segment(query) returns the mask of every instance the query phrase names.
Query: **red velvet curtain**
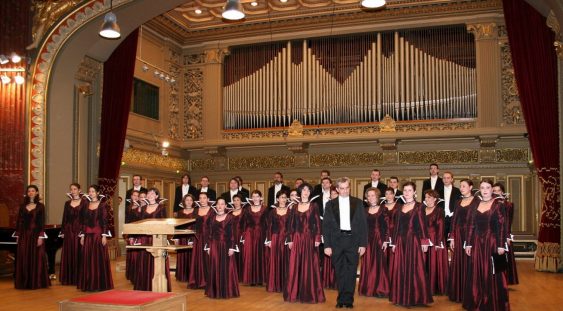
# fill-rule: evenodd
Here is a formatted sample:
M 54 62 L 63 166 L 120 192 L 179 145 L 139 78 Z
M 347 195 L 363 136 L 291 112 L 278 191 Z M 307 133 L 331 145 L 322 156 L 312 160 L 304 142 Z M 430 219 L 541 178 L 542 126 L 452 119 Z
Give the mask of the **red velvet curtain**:
M 543 195 L 536 256 L 536 270 L 557 271 L 560 259 L 560 179 L 557 92 L 557 61 L 554 45 L 554 34 L 546 25 L 546 18 L 523 0 L 503 0 L 504 13 L 515 74 L 535 166 L 542 187 Z
M 108 212 L 108 224 L 113 236 L 115 236 L 114 227 L 114 217 L 112 199 L 116 189 L 118 175 L 120 170 L 121 160 L 124 145 L 131 102 L 133 80 L 137 46 L 138 34 L 138 30 L 135 30 L 121 43 L 104 64 L 102 110 L 99 167 L 98 178 L 102 193 L 107 196 L 110 208 Z

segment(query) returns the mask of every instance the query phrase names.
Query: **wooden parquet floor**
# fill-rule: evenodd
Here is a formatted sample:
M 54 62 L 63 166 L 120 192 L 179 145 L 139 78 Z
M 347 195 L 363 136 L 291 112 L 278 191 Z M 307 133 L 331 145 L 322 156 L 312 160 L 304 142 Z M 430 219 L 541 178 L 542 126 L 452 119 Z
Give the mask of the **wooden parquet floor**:
M 336 291 L 330 290 L 325 291 L 327 302 L 320 304 L 285 303 L 281 294 L 267 293 L 263 287 L 240 286 L 241 297 L 227 300 L 215 300 L 205 297 L 202 290 L 190 290 L 186 288 L 186 284 L 173 281 L 173 292 L 187 292 L 188 307 L 189 311 L 210 310 L 232 311 L 271 310 L 333 310 L 336 302 Z M 555 311 L 563 310 L 563 274 L 543 273 L 533 271 L 533 261 L 518 261 L 518 269 L 520 281 L 519 285 L 511 286 L 509 294 L 512 311 L 526 310 Z M 0 310 L 31 311 L 39 311 L 58 310 L 58 302 L 67 299 L 81 296 L 86 294 L 73 287 L 60 285 L 56 280 L 51 288 L 38 290 L 17 290 L 13 288 L 13 281 L 11 277 L 1 277 L 0 282 Z M 384 299 L 360 297 L 356 296 L 355 300 L 355 310 L 400 310 L 404 308 L 394 306 Z M 429 308 L 433 310 L 463 310 L 459 304 L 451 303 L 446 297 L 438 296 Z M 114 282 L 116 289 L 132 289 L 132 285 L 125 279 L 124 272 L 115 272 L 115 261 L 113 267 Z

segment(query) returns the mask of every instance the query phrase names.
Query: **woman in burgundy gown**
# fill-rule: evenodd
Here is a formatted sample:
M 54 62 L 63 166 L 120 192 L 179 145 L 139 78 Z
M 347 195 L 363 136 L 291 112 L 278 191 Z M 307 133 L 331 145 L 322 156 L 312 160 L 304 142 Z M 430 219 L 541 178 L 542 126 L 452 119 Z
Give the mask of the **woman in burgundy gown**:
M 154 275 L 154 259 L 152 254 L 145 250 L 141 252 L 140 251 L 137 260 L 137 264 L 135 273 L 137 274 L 134 278 L 134 290 L 152 291 L 152 282 Z M 166 208 L 164 204 L 165 199 L 159 199 L 160 194 L 158 189 L 154 188 L 149 188 L 147 191 L 146 205 L 142 208 L 141 219 L 158 219 L 167 218 Z M 171 292 L 171 286 L 169 262 L 168 258 L 166 258 L 165 265 L 165 271 L 167 282 L 167 290 Z M 136 240 L 142 245 L 152 245 L 152 236 L 148 235 L 142 235 Z
M 428 251 L 430 244 L 428 237 L 423 204 L 415 201 L 414 195 L 416 190 L 416 185 L 412 182 L 408 182 L 403 185 L 403 195 L 405 202 L 397 211 L 395 215 L 394 229 L 392 241 L 393 261 L 393 268 L 391 279 L 390 301 L 395 304 L 405 306 L 426 305 L 433 302 L 430 287 L 429 280 L 426 273 L 424 253 Z
M 208 254 L 204 251 L 205 241 L 208 234 L 207 222 L 211 214 L 212 210 L 210 206 L 207 193 L 204 192 L 199 194 L 199 200 L 197 203 L 198 206 L 196 214 L 196 221 L 194 225 L 195 235 L 192 251 L 192 256 L 190 264 L 190 268 L 189 279 L 187 287 L 193 289 L 203 289 L 206 287 L 206 283 L 208 271 Z
M 383 206 L 386 208 L 388 216 L 389 244 L 393 244 L 391 240 L 392 239 L 392 235 L 394 231 L 394 227 L 395 215 L 397 211 L 401 209 L 401 201 L 396 198 L 395 193 L 395 189 L 388 187 L 385 191 L 384 202 Z M 393 261 L 394 253 L 391 251 L 387 251 L 387 257 L 388 269 L 389 281 L 392 282 L 391 278 L 393 270 Z
M 380 190 L 374 187 L 366 190 L 366 195 L 368 206 L 366 218 L 368 227 L 368 244 L 365 254 L 361 258 L 361 269 L 358 290 L 359 295 L 363 296 L 378 297 L 388 297 L 390 288 L 389 283 L 388 268 L 386 252 L 389 239 L 388 222 L 389 224 L 387 208 L 380 206 Z
M 243 269 L 242 252 L 243 246 L 240 241 L 241 239 L 242 233 L 240 229 L 240 224 L 243 213 L 244 212 L 243 207 L 248 203 L 242 201 L 243 197 L 239 194 L 234 195 L 231 203 L 228 203 L 231 210 L 231 215 L 233 216 L 233 220 L 235 243 L 236 250 L 235 253 L 235 258 L 237 270 L 237 274 L 240 282 L 242 282 L 242 273 Z
M 510 309 L 505 271 L 500 271 L 495 265 L 495 256 L 503 257 L 505 253 L 505 237 L 504 229 L 505 214 L 502 198 L 494 197 L 492 191 L 493 182 L 489 179 L 485 179 L 480 182 L 479 189 L 481 196 L 481 200 L 470 216 L 469 227 L 465 249 L 466 254 L 472 257 L 468 272 L 463 303 L 464 310 L 490 310 L 497 311 Z
M 80 256 L 81 250 L 79 235 L 81 230 L 80 221 L 80 209 L 82 200 L 80 190 L 80 185 L 76 183 L 72 183 L 70 186 L 69 200 L 65 202 L 60 234 L 63 239 L 63 244 L 61 252 L 60 275 L 60 281 L 62 285 L 72 285 L 76 286 L 78 282 Z
M 189 280 L 190 264 L 192 256 L 192 249 L 187 249 L 183 250 L 177 250 L 176 276 L 176 280 L 182 282 L 188 282 Z M 183 197 L 183 201 L 180 205 L 181 209 L 177 213 L 177 218 L 186 219 L 196 219 L 197 215 L 197 211 L 195 207 L 195 198 L 193 195 L 188 193 Z M 194 236 L 188 235 L 180 235 L 178 240 L 180 245 L 193 245 Z M 192 229 L 194 223 L 192 223 L 184 227 L 183 229 Z
M 39 191 L 36 185 L 28 185 L 24 202 L 19 208 L 14 235 L 17 239 L 17 252 L 15 266 L 15 289 L 32 289 L 45 288 L 51 286 L 48 274 L 48 267 L 44 239 L 47 237 L 44 231 L 45 217 L 45 206 L 39 202 Z
M 298 190 L 300 201 L 290 212 L 287 234 L 288 248 L 290 249 L 289 260 L 289 267 L 287 285 L 284 290 L 284 300 L 290 302 L 318 303 L 326 300 L 321 280 L 319 268 L 318 248 L 321 241 L 320 217 L 318 213 L 318 208 L 315 203 L 310 201 L 310 196 L 313 188 L 306 183 L 300 186 Z
M 511 228 L 513 220 L 514 212 L 514 204 L 508 200 L 507 196 L 505 193 L 505 189 L 503 184 L 498 182 L 494 184 L 493 193 L 503 198 L 504 199 L 505 213 L 505 228 L 507 245 L 510 250 L 506 253 L 507 263 L 507 268 L 506 273 L 508 285 L 515 285 L 519 283 L 517 270 L 514 252 L 512 245 L 513 239 L 511 232 Z
M 82 202 L 80 218 L 81 227 L 80 242 L 82 249 L 79 277 L 77 288 L 83 291 L 100 291 L 113 289 L 113 283 L 107 243 L 107 237 L 111 237 L 111 233 L 107 227 L 107 203 L 100 201 L 104 198 L 100 194 L 99 185 L 91 185 L 88 189 L 88 195 Z
M 323 257 L 322 264 L 321 277 L 323 284 L 323 288 L 328 289 L 337 289 L 335 269 L 334 265 L 332 263 L 332 256 L 325 256 L 324 250 L 318 255 Z M 334 199 L 338 197 L 338 192 L 335 186 L 331 186 L 330 191 L 330 200 Z M 322 223 L 321 225 L 321 232 L 322 230 Z
M 136 221 L 141 220 L 141 209 L 140 192 L 136 190 L 133 190 L 126 204 L 125 219 L 125 223 L 131 223 Z M 146 250 L 138 249 L 126 249 L 126 279 L 133 281 L 136 275 L 135 268 L 137 264 L 139 253 Z M 126 241 L 127 245 L 133 245 L 137 244 L 137 240 L 139 237 L 139 235 L 126 235 Z
M 474 197 L 472 192 L 473 182 L 468 179 L 462 179 L 460 183 L 460 189 L 462 196 L 455 204 L 455 211 L 451 223 L 450 233 L 448 238 L 450 247 L 452 250 L 452 254 L 449 272 L 448 291 L 448 296 L 451 301 L 461 303 L 463 300 L 465 285 L 471 257 L 465 255 L 464 244 L 466 243 L 468 226 L 469 221 L 468 217 L 476 207 L 479 200 Z
M 269 292 L 282 292 L 287 282 L 287 277 L 289 261 L 289 251 L 285 243 L 287 222 L 289 215 L 288 193 L 282 189 L 276 194 L 277 202 L 273 207 L 275 209 L 268 213 L 267 223 L 266 244 L 267 248 L 266 251 L 269 252 L 269 264 L 266 268 L 268 282 L 265 289 Z
M 242 262 L 243 260 L 243 276 L 242 280 L 244 284 L 253 286 L 258 285 L 263 285 L 266 281 L 265 275 L 266 267 L 268 262 L 264 244 L 266 235 L 266 209 L 262 203 L 262 196 L 260 190 L 254 190 L 251 194 L 251 206 L 244 211 L 240 225 L 242 233 L 243 247 Z
M 426 253 L 426 269 L 430 282 L 430 287 L 432 295 L 445 295 L 448 278 L 448 253 L 444 236 L 445 220 L 445 214 L 443 209 L 437 206 L 439 195 L 437 191 L 428 189 L 425 193 L 425 201 L 424 201 L 428 235 L 431 242 L 432 246 Z
M 234 223 L 232 215 L 226 213 L 226 201 L 222 198 L 218 198 L 216 205 L 216 215 L 211 216 L 207 224 L 208 228 L 207 232 L 208 236 L 206 240 L 206 250 L 209 256 L 209 276 L 206 284 L 205 295 L 211 298 L 232 298 L 240 296 L 239 289 L 236 262 L 234 256 L 235 250 Z

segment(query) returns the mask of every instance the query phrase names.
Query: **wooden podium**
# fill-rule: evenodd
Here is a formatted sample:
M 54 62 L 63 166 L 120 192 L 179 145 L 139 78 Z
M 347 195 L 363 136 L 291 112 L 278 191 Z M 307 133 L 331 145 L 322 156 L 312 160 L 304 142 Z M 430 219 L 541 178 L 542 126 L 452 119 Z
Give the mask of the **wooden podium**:
M 167 281 L 165 273 L 165 264 L 168 251 L 191 248 L 193 246 L 183 245 L 168 245 L 167 235 L 184 235 L 195 234 L 195 231 L 187 229 L 177 229 L 176 227 L 191 223 L 196 219 L 185 219 L 167 218 L 165 219 L 146 219 L 131 223 L 124 224 L 123 234 L 152 235 L 152 245 L 129 245 L 125 248 L 134 249 L 145 249 L 153 255 L 154 259 L 154 276 L 152 282 L 152 292 L 167 292 Z

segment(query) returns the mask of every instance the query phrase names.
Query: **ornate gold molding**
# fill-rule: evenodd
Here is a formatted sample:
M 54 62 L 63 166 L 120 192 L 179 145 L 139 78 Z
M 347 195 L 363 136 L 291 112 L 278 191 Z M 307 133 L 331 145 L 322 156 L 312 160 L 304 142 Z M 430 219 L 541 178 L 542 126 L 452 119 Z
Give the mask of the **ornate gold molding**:
M 169 91 L 169 103 L 168 107 L 169 115 L 169 125 L 168 134 L 170 138 L 175 139 L 179 139 L 180 135 L 180 116 L 179 92 L 178 88 L 179 80 L 174 83 L 168 83 Z M 168 44 L 167 49 L 167 58 L 169 61 L 168 71 L 178 80 L 182 73 L 181 66 L 181 51 L 178 51 L 172 44 Z
M 303 126 L 300 121 L 296 119 L 292 123 L 289 127 L 288 130 L 288 136 L 291 137 L 299 137 L 303 136 Z
M 76 5 L 83 0 L 62 0 L 58 1 L 52 0 L 36 0 L 32 2 L 34 17 L 33 15 L 32 36 L 33 42 L 25 48 L 31 50 L 37 48 L 45 33 L 59 18 L 73 9 Z
M 190 68 L 185 72 L 184 79 L 184 133 L 183 138 L 185 141 L 191 139 L 199 139 L 203 137 L 203 131 L 202 127 L 203 119 L 203 71 L 199 68 Z
M 82 61 L 74 77 L 78 80 L 90 82 L 94 82 L 96 75 L 100 75 L 103 70 L 103 63 L 97 61 L 89 57 L 85 56 Z
M 458 163 L 479 163 L 479 150 L 452 150 L 450 151 L 409 151 L 399 152 L 399 164 L 418 164 L 439 163 L 443 164 Z
M 294 167 L 295 160 L 294 156 L 290 155 L 291 156 L 267 156 L 245 157 L 233 157 L 228 159 L 229 166 L 229 170 L 259 169 L 270 168 L 289 168 Z
M 496 149 L 496 162 L 528 162 L 529 158 L 529 149 L 525 148 L 504 148 L 502 149 Z
M 205 61 L 205 54 L 203 53 L 193 53 L 195 54 L 190 54 L 184 55 L 184 64 L 185 66 L 196 65 L 200 65 L 204 63 Z
M 508 44 L 504 44 L 500 47 L 501 51 L 501 67 L 502 75 L 501 73 L 502 81 L 503 115 L 503 125 L 519 125 L 524 124 L 524 120 L 517 86 L 511 57 L 510 48 Z
M 204 51 L 205 57 L 205 63 L 210 64 L 219 64 L 223 63 L 224 57 L 230 54 L 229 50 L 226 48 L 215 48 L 211 49 L 208 49 Z
M 550 10 L 546 20 L 546 25 L 555 33 L 555 37 L 554 46 L 558 57 L 562 59 L 563 59 L 563 35 L 561 32 L 561 27 L 553 10 Z
M 395 132 L 396 130 L 396 123 L 394 119 L 389 115 L 387 113 L 383 119 L 380 124 L 380 131 L 383 132 Z
M 380 152 L 365 152 L 363 153 L 343 153 L 321 154 L 314 154 L 310 155 L 310 167 L 323 167 L 327 168 L 332 167 L 359 166 L 370 166 L 376 164 L 383 164 L 383 154 Z
M 498 38 L 498 32 L 496 23 L 480 23 L 478 24 L 468 24 L 467 26 L 467 30 L 473 34 L 475 38 L 475 40 L 494 39 Z
M 126 166 L 139 167 L 147 167 L 164 170 L 185 171 L 189 171 L 189 161 L 174 157 L 167 157 L 163 156 L 159 153 L 155 153 L 136 149 L 130 147 L 127 151 L 123 152 L 122 159 L 122 164 Z
M 197 159 L 191 160 L 191 169 L 193 170 L 206 171 L 214 170 L 215 168 L 215 163 L 213 158 L 209 159 Z

